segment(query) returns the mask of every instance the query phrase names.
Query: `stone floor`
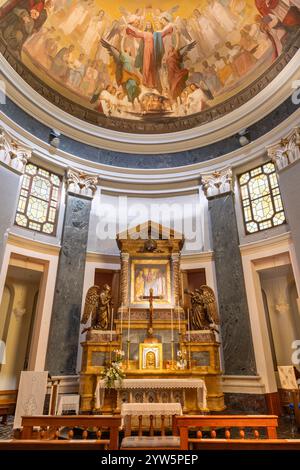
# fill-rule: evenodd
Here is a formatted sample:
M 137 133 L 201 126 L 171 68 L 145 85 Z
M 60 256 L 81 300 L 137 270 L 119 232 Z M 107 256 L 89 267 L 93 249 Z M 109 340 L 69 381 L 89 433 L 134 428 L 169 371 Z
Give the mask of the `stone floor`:
M 290 417 L 287 416 L 279 418 L 278 438 L 289 439 L 300 439 L 300 430 L 297 429 Z M 13 416 L 9 416 L 6 426 L 0 423 L 0 439 L 11 439 L 13 434 Z

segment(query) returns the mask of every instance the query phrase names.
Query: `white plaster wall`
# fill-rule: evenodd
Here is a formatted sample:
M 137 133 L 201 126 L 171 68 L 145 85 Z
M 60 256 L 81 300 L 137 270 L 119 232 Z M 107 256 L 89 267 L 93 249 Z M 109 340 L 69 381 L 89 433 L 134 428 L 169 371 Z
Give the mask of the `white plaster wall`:
M 44 370 L 45 361 L 51 317 L 59 253 L 59 247 L 52 247 L 48 245 L 44 245 L 27 239 L 15 237 L 10 237 L 7 244 L 2 267 L 0 274 L 0 298 L 1 300 L 7 276 L 8 267 L 12 256 L 18 256 L 23 263 L 24 268 L 29 263 L 30 266 L 35 263 L 43 267 L 43 274 L 40 289 L 31 347 L 29 369 L 39 371 Z
M 275 268 L 266 272 L 262 271 L 260 277 L 261 281 L 261 285 L 266 295 L 271 326 L 276 356 L 277 365 L 291 365 L 291 356 L 293 351 L 291 346 L 294 340 L 300 339 L 300 317 L 296 307 L 291 296 L 291 278 L 290 280 L 288 269 L 286 273 L 282 273 L 282 271 Z
M 187 253 L 191 252 L 198 253 L 210 249 L 210 243 L 208 231 L 207 202 L 205 197 L 199 191 L 195 191 L 191 194 L 185 194 L 176 196 L 156 197 L 143 197 L 143 194 L 127 197 L 127 195 L 112 195 L 98 189 L 97 193 L 93 200 L 90 221 L 88 245 L 88 251 L 91 252 L 119 255 L 119 251 L 115 239 L 116 235 L 126 229 L 126 223 L 128 220 L 129 228 L 134 227 L 148 220 L 152 220 L 165 226 L 169 226 L 185 236 L 186 240 L 183 253 Z M 102 230 L 110 230 L 110 238 L 104 239 L 100 238 Z M 193 239 L 188 240 L 191 234 L 196 233 Z
M 8 285 L 14 290 L 14 296 L 12 308 L 12 313 L 10 320 L 6 342 L 6 363 L 2 365 L 0 373 L 0 390 L 14 390 L 18 388 L 20 373 L 23 370 L 29 331 L 34 302 L 34 297 L 37 292 L 39 287 L 39 283 L 29 283 L 25 281 L 9 277 L 7 280 Z M 24 316 L 18 318 L 14 313 L 14 309 L 25 309 L 25 313 Z
M 289 234 L 285 234 L 270 239 L 253 243 L 246 246 L 241 246 L 242 259 L 245 281 L 253 340 L 257 369 L 259 375 L 265 388 L 265 393 L 277 392 L 276 378 L 275 377 L 267 326 L 262 296 L 259 271 L 279 266 L 286 266 L 291 265 L 295 279 L 295 271 L 298 269 L 291 255 L 291 249 L 292 243 Z

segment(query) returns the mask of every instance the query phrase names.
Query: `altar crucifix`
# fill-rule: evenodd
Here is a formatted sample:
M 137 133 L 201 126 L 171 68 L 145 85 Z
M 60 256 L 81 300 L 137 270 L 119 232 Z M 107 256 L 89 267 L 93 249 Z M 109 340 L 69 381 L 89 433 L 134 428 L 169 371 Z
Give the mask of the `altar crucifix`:
M 149 320 L 147 334 L 148 332 L 148 338 L 144 341 L 153 343 L 154 342 L 158 342 L 158 339 L 153 336 L 153 312 L 154 308 L 153 306 L 153 302 L 155 299 L 159 299 L 162 297 L 158 296 L 154 296 L 153 293 L 153 288 L 150 288 L 149 293 L 151 294 L 148 296 L 143 296 L 143 300 L 149 300 Z

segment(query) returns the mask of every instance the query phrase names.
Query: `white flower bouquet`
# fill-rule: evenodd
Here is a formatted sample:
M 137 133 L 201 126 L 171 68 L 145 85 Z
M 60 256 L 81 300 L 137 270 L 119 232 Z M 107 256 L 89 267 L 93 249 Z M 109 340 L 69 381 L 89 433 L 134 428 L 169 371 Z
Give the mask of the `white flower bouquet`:
M 122 385 L 122 381 L 126 376 L 123 370 L 123 359 L 125 355 L 125 352 L 120 350 L 114 350 L 113 353 L 114 357 L 113 361 L 106 366 L 103 373 L 102 377 L 105 382 L 105 387 L 110 389 L 114 389 L 118 386 L 119 389 Z

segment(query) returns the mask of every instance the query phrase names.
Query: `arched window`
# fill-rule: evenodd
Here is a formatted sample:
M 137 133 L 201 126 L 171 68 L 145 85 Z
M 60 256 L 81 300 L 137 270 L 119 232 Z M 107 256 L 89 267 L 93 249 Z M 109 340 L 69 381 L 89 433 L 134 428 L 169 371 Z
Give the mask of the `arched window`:
M 275 166 L 271 161 L 244 173 L 238 177 L 239 181 L 244 220 L 246 233 L 249 234 L 257 232 L 284 224 L 286 222 Z
M 57 223 L 61 186 L 61 177 L 49 171 L 39 167 L 29 162 L 26 166 L 25 173 L 23 177 L 22 186 L 16 216 L 15 221 L 16 225 L 46 234 L 55 236 Z

